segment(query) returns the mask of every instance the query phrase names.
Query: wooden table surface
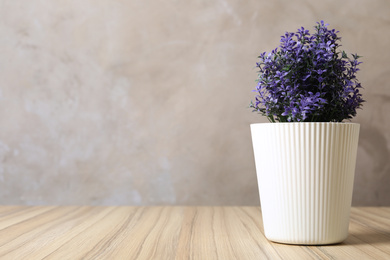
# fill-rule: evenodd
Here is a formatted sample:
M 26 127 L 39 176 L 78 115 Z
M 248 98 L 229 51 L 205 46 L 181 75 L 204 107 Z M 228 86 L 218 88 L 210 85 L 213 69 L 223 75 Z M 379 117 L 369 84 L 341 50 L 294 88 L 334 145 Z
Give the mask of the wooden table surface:
M 212 259 L 344 259 L 390 259 L 390 208 L 351 208 L 350 234 L 346 241 L 338 245 L 322 246 L 292 246 L 270 242 L 263 236 L 260 208 L 256 207 L 101 207 L 79 206 L 0 206 L 0 259 L 163 259 Z

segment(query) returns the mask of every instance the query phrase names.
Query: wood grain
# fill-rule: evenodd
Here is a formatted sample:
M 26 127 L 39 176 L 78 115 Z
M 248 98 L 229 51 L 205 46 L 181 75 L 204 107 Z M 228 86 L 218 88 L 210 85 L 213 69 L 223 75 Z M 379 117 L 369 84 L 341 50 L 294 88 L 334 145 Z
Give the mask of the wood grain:
M 106 207 L 72 206 L 51 207 L 41 206 L 34 207 L 20 206 L 0 206 L 0 259 L 180 259 L 325 259 L 390 259 L 390 208 L 351 208 L 350 236 L 342 244 L 325 246 L 292 246 L 269 242 L 263 235 L 260 209 L 256 207 Z

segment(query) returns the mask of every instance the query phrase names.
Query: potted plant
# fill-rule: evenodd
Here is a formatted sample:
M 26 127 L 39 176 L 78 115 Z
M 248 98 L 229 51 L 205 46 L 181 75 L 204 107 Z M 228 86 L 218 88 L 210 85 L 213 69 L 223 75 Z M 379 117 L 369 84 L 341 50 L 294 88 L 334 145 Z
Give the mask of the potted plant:
M 359 64 L 359 56 L 355 54 L 349 56 L 343 51 L 339 51 L 341 37 L 337 36 L 338 31 L 328 29 L 328 25 L 322 21 L 317 23 L 313 35 L 302 27 L 295 33 L 288 32 L 281 36 L 280 46 L 269 53 L 262 53 L 257 64 L 258 76 L 255 101 L 250 105 L 253 109 L 269 119 L 270 123 L 251 124 L 251 129 L 265 235 L 271 241 L 290 244 L 329 244 L 341 242 L 347 237 L 359 132 L 359 124 L 343 121 L 352 119 L 364 101 L 359 91 L 361 86 L 356 77 Z

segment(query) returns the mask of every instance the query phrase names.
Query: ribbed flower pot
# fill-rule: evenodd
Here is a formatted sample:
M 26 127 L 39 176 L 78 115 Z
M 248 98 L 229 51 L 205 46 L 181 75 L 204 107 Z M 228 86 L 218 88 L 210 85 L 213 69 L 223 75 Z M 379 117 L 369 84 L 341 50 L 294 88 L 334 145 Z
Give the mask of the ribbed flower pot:
M 269 240 L 281 243 L 314 245 L 340 243 L 348 237 L 349 218 L 352 195 L 360 124 L 350 123 L 260 123 L 251 125 L 251 129 L 263 220 L 265 235 Z

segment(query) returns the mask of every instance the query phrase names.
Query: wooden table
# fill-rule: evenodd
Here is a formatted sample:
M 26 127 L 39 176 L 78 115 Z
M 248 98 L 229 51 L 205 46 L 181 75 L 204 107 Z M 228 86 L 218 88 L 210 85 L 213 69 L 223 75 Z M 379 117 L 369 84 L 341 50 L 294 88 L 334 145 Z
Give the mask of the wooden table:
M 279 244 L 268 241 L 263 234 L 260 209 L 256 207 L 131 207 L 49 206 L 0 206 L 0 259 L 146 259 L 203 259 L 294 259 L 390 259 L 390 208 L 353 208 L 351 213 L 350 234 L 344 243 L 328 246 L 295 246 Z

